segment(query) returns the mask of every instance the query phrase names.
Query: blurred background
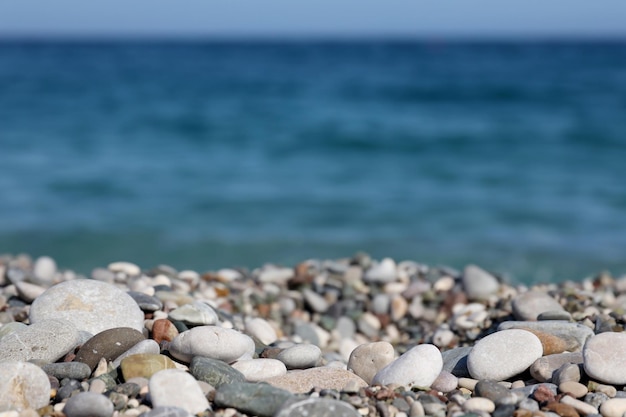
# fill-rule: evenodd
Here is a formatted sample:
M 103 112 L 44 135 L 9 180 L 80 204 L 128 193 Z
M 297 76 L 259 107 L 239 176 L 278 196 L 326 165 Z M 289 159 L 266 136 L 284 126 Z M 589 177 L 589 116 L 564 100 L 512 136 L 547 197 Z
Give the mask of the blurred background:
M 390 2 L 320 1 L 311 4 L 282 0 L 223 2 L 110 1 L 99 4 L 62 0 L 38 5 L 36 15 L 26 2 L 0 3 L 0 252 L 53 256 L 61 267 L 85 272 L 116 260 L 130 260 L 145 268 L 161 264 L 203 270 L 241 266 L 252 268 L 267 262 L 288 265 L 310 258 L 342 258 L 363 250 L 378 259 L 385 256 L 459 268 L 471 262 L 520 282 L 575 280 L 603 270 L 626 274 L 626 2 L 606 0 L 601 8 L 584 0 L 522 1 L 477 0 L 466 4 L 428 4 L 407 0 Z

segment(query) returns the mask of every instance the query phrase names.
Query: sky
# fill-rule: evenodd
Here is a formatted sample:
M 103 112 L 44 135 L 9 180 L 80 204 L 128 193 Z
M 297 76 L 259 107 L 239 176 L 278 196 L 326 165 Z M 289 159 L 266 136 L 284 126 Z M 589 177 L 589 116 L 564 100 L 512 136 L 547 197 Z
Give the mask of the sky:
M 626 38 L 626 0 L 448 0 L 315 0 L 311 1 L 291 0 L 188 0 L 181 2 L 166 0 L 110 0 L 99 2 L 80 0 L 62 0 L 34 2 L 22 0 L 1 0 L 0 5 L 0 38 L 18 37 L 281 37 L 525 37 Z

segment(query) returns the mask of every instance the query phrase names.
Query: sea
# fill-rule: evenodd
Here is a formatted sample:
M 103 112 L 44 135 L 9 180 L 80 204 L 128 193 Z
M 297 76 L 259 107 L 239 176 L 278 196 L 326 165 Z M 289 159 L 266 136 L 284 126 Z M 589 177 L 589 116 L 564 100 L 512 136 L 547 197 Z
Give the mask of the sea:
M 617 277 L 626 274 L 626 40 L 471 41 L 436 39 L 334 39 L 40 40 L 0 39 L 0 253 L 53 256 L 60 267 L 86 274 L 113 261 L 127 260 L 147 269 L 162 264 L 205 272 L 227 267 L 256 268 L 268 263 L 291 266 L 307 259 L 340 259 L 364 252 L 376 259 L 412 260 L 431 266 L 445 265 L 460 270 L 471 262 L 516 283 L 576 281 L 607 271 Z

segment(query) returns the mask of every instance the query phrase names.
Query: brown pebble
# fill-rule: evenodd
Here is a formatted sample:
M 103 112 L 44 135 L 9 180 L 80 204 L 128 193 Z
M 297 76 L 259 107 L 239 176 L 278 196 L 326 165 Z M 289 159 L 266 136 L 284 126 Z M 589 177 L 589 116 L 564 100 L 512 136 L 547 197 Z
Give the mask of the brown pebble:
M 550 403 L 555 401 L 555 395 L 549 388 L 544 385 L 539 385 L 532 395 L 534 399 L 540 403 Z
M 569 405 L 557 402 L 551 402 L 542 408 L 545 410 L 551 411 L 556 413 L 563 417 L 580 417 L 579 413 L 577 412 L 575 408 Z
M 152 338 L 160 345 L 164 341 L 171 342 L 179 333 L 173 323 L 168 319 L 158 319 L 154 321 L 152 329 Z
M 543 347 L 543 356 L 561 353 L 568 350 L 569 345 L 566 341 L 559 337 L 552 334 L 546 332 L 540 331 L 534 329 L 524 328 L 524 329 L 536 335 L 539 339 Z
M 515 410 L 513 413 L 513 417 L 532 417 L 533 415 L 533 413 L 529 410 L 520 408 L 520 409 Z

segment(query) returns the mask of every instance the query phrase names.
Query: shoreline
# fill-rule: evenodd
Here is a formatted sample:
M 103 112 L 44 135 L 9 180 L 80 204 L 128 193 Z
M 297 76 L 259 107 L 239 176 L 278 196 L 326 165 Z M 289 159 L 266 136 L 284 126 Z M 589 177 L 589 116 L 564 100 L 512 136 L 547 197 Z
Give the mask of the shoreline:
M 83 415 L 144 417 L 195 414 L 206 416 L 263 415 L 271 416 L 320 415 L 336 409 L 344 416 L 415 416 L 458 417 L 470 415 L 565 417 L 600 414 L 606 417 L 621 417 L 626 410 L 626 361 L 619 357 L 626 347 L 626 277 L 617 278 L 605 273 L 576 282 L 512 285 L 473 264 L 461 271 L 388 258 L 376 260 L 364 255 L 338 260 L 306 260 L 290 268 L 268 264 L 250 271 L 226 268 L 213 272 L 179 271 L 164 265 L 144 271 L 132 262 L 117 262 L 95 268 L 87 281 L 71 271 L 60 270 L 52 258 L 5 255 L 0 258 L 0 392 L 14 391 L 13 380 L 28 381 L 27 388 L 8 398 L 0 396 L 0 410 L 16 409 L 29 415 Z

